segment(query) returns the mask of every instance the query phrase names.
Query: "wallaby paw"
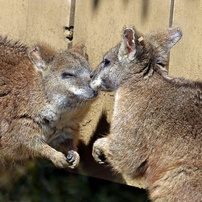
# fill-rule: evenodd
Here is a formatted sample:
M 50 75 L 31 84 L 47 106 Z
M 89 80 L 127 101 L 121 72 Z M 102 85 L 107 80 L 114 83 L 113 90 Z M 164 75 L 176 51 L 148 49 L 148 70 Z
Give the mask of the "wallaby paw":
M 97 148 L 96 141 L 93 146 L 93 148 L 92 155 L 96 162 L 100 164 L 105 164 L 106 163 L 106 159 L 104 154 L 100 148 L 98 146 Z
M 63 153 L 59 152 L 55 153 L 57 154 L 53 154 L 55 155 L 51 157 L 51 160 L 56 167 L 60 168 L 64 168 L 68 167 L 68 164 L 67 159 Z
M 73 169 L 78 166 L 80 161 L 80 157 L 78 153 L 77 152 L 73 150 L 69 150 L 67 156 L 67 160 L 69 164 L 68 167 L 72 169 Z

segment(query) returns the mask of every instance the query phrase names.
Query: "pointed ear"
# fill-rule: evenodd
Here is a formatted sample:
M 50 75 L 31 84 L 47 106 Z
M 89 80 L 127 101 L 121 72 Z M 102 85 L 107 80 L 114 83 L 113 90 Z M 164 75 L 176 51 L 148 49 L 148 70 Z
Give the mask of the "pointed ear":
M 134 60 L 136 51 L 135 42 L 135 30 L 132 28 L 125 28 L 123 32 L 122 39 L 122 41 L 119 49 L 118 56 L 119 61 L 124 60 L 122 59 L 127 58 L 131 61 Z
M 52 47 L 48 44 L 40 42 L 38 45 L 35 46 L 38 46 L 40 50 L 40 54 L 46 64 L 47 64 L 53 61 L 54 58 L 57 53 L 56 49 L 53 47 Z
M 181 32 L 180 28 L 176 27 L 172 28 L 170 28 L 167 30 L 168 40 L 167 46 L 168 50 L 168 51 L 181 39 L 182 35 L 182 30 Z
M 42 72 L 46 70 L 47 68 L 46 64 L 42 58 L 41 56 L 39 47 L 34 47 L 33 49 L 29 50 L 28 55 L 30 59 L 37 69 L 38 71 Z
M 181 39 L 182 35 L 182 31 L 177 27 L 172 27 L 174 28 L 169 28 L 165 31 L 157 33 L 155 38 L 156 38 L 160 46 L 167 52 L 169 52 L 172 47 Z
M 87 56 L 86 46 L 84 44 L 80 43 L 76 44 L 70 49 L 70 51 L 75 52 L 81 55 L 86 58 L 87 61 L 88 59 L 88 54 Z

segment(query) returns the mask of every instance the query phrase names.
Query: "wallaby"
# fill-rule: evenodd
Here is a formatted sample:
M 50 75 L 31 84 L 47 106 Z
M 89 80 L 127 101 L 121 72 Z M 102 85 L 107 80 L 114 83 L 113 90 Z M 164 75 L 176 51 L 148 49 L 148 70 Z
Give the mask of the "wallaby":
M 153 33 L 147 35 L 143 35 L 132 27 L 124 28 L 122 42 L 105 54 L 102 62 L 94 72 L 91 85 L 94 90 L 100 89 L 106 91 L 115 91 L 115 99 L 113 116 L 111 125 L 110 134 L 105 137 L 96 140 L 93 146 L 93 156 L 98 163 L 103 163 L 107 161 L 115 171 L 120 173 L 134 181 L 139 179 L 139 183 L 148 189 L 151 200 L 157 202 L 202 202 L 202 83 L 186 80 L 182 78 L 173 78 L 168 76 L 166 69 L 169 60 L 168 55 L 169 51 L 178 41 L 181 37 L 182 33 L 180 29 L 176 27 Z M 104 155 L 105 161 L 102 160 Z
M 77 146 L 79 131 L 79 123 L 89 108 L 90 100 L 97 96 L 97 92 L 90 87 L 90 76 L 91 72 L 87 58 L 84 45 L 80 44 L 76 45 L 70 49 L 57 52 L 45 45 L 41 45 L 41 49 L 43 53 L 41 56 L 39 47 L 30 48 L 17 42 L 12 42 L 1 36 L 0 41 L 0 110 L 2 114 L 0 118 L 0 160 L 2 164 L 6 161 L 22 161 L 31 157 L 43 157 L 52 161 L 55 166 L 63 168 L 68 167 L 73 168 L 77 166 L 80 158 L 77 152 Z M 60 145 L 64 145 L 66 148 L 67 156 L 55 149 Z

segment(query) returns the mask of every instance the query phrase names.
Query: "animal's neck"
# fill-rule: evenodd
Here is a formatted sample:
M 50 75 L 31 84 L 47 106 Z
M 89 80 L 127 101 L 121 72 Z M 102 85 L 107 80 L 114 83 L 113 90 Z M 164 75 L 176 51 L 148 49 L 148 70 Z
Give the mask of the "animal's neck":
M 128 68 L 128 72 L 125 73 L 121 79 L 120 84 L 120 86 L 124 85 L 129 83 L 133 85 L 138 82 L 139 82 L 152 78 L 153 74 L 155 74 L 153 65 L 150 63 L 145 63 L 147 64 L 142 64 L 136 65 L 132 68 Z

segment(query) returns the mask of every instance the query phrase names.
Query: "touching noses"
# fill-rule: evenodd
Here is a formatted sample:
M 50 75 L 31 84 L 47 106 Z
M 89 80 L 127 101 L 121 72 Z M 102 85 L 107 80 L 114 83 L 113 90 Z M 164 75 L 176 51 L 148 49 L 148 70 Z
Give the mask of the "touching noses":
M 93 79 L 95 75 L 95 71 L 92 71 L 90 74 L 90 79 Z
M 94 82 L 95 75 L 95 71 L 92 71 L 90 74 L 90 79 L 91 79 L 90 83 L 90 87 L 96 92 L 98 91 L 98 88 L 94 85 L 95 81 Z

